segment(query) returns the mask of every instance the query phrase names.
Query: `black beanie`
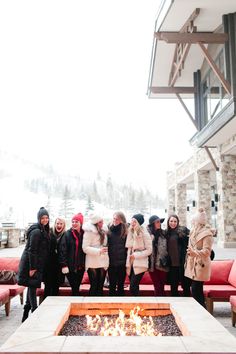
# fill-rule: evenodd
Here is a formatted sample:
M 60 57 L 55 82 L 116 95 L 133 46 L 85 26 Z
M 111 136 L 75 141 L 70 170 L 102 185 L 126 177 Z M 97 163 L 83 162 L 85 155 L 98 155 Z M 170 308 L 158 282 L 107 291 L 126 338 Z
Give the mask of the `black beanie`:
M 46 215 L 47 216 L 49 217 L 49 214 L 47 210 L 43 207 L 41 207 L 38 212 L 37 215 L 38 222 L 40 223 L 41 218 Z
M 136 219 L 138 221 L 139 225 L 142 225 L 143 224 L 145 220 L 144 221 L 144 216 L 141 214 L 135 214 L 135 216 L 134 214 L 132 218 Z

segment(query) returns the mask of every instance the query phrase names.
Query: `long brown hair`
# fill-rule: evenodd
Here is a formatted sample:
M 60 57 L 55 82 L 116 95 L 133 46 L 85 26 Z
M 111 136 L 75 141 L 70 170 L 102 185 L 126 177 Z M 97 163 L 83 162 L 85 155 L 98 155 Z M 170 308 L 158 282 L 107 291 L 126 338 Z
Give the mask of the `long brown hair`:
M 104 230 L 99 227 L 98 228 L 98 224 L 93 225 L 95 226 L 97 230 L 100 237 L 100 245 L 103 245 L 104 244 L 105 236 L 106 234 Z

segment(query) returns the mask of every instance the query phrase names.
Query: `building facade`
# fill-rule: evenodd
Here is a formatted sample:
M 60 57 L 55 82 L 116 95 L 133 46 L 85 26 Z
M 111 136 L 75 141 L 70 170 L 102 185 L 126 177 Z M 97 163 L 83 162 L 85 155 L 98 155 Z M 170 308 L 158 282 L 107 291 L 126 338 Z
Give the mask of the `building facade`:
M 232 0 L 226 0 L 222 3 L 211 0 L 163 0 L 156 20 L 148 88 L 148 98 L 174 98 L 179 100 L 185 111 L 186 116 L 190 118 L 196 129 L 196 134 L 189 139 L 193 147 L 193 156 L 187 161 L 176 165 L 175 170 L 168 174 L 168 213 L 177 212 L 183 224 L 189 224 L 190 215 L 200 206 L 205 207 L 209 218 L 217 229 L 217 243 L 223 247 L 236 247 L 236 2 Z M 187 108 L 190 101 L 194 103 L 194 114 Z

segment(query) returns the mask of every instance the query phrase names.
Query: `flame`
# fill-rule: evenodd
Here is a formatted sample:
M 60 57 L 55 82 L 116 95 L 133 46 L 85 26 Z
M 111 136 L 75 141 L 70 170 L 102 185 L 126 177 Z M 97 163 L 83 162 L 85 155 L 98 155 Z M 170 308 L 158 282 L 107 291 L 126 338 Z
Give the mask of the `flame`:
M 94 317 L 86 315 L 88 329 L 93 332 L 97 332 L 97 335 L 104 336 L 124 336 L 128 335 L 147 336 L 161 336 L 162 334 L 157 331 L 154 327 L 153 320 L 151 316 L 142 318 L 139 314 L 140 310 L 142 311 L 139 306 L 138 306 L 131 310 L 129 314 L 129 318 L 125 318 L 125 313 L 121 310 L 119 310 L 119 315 L 115 320 L 107 317 L 101 318 L 98 314 Z

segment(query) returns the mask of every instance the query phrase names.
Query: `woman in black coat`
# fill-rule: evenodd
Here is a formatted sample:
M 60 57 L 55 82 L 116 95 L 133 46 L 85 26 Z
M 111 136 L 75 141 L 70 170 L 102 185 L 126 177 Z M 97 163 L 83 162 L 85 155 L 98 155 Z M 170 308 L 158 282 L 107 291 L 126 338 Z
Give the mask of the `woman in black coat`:
M 127 250 L 125 246 L 127 234 L 127 225 L 125 215 L 121 212 L 116 212 L 113 216 L 113 223 L 109 227 L 108 236 L 108 244 L 109 266 L 108 270 L 109 280 L 109 296 L 124 296 L 124 284 L 126 276 L 126 266 Z
M 184 276 L 184 267 L 189 237 L 189 228 L 185 227 L 179 225 L 179 217 L 175 214 L 173 214 L 168 217 L 166 234 L 167 238 L 168 252 L 170 260 L 170 271 L 169 271 L 171 290 L 171 296 L 179 296 L 178 285 L 181 284 L 183 291 L 183 296 L 190 296 L 190 292 L 191 280 Z
M 84 232 L 82 229 L 83 219 L 83 215 L 80 213 L 77 214 L 72 217 L 72 227 L 66 232 L 61 241 L 59 251 L 59 261 L 62 269 L 62 273 L 66 275 L 72 290 L 72 296 L 79 296 L 79 290 L 83 277 L 85 269 L 85 255 L 82 249 L 83 236 Z
M 37 215 L 38 222 L 30 226 L 27 232 L 27 242 L 21 258 L 19 266 L 18 279 L 18 284 L 28 287 L 27 291 L 27 295 L 22 321 L 23 323 L 27 318 L 30 310 L 33 312 L 37 307 L 36 289 L 41 287 L 41 283 L 43 276 L 44 269 L 48 259 L 49 255 L 50 245 L 49 222 L 49 215 L 46 209 L 42 207 L 39 211 Z
M 58 217 L 55 221 L 52 229 L 50 232 L 50 251 L 48 261 L 45 267 L 44 271 L 43 280 L 45 285 L 44 292 L 44 299 L 48 296 L 57 296 L 59 292 L 59 287 L 64 281 L 65 276 L 63 275 L 61 270 L 61 266 L 59 262 L 59 252 L 61 245 L 62 238 L 65 234 L 66 230 L 66 223 L 64 219 Z

